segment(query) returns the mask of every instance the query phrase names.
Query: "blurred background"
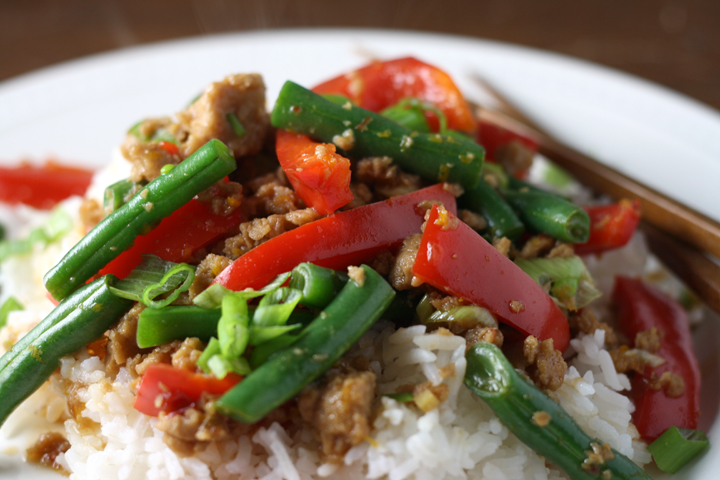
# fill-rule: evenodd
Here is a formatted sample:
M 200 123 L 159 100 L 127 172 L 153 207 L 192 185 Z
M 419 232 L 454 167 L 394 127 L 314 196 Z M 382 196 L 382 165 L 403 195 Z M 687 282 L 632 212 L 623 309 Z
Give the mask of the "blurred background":
M 230 32 L 284 28 L 365 27 L 437 32 L 495 40 L 548 50 L 598 63 L 637 75 L 683 93 L 720 110 L 720 0 L 544 0 L 253 0 L 0 0 L 0 81 L 46 66 L 87 55 L 140 44 L 184 37 Z

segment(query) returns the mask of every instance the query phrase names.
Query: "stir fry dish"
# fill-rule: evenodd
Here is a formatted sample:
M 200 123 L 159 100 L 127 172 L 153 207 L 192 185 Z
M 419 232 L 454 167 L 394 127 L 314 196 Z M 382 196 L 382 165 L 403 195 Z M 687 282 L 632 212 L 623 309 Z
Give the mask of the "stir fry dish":
M 131 127 L 112 164 L 97 174 L 52 164 L 0 169 L 0 197 L 5 211 L 30 220 L 28 226 L 2 221 L 6 236 L 0 242 L 0 445 L 76 479 L 537 479 L 648 479 L 655 468 L 674 473 L 709 445 L 698 425 L 701 380 L 689 326 L 698 309 L 649 255 L 637 227 L 641 213 L 635 201 L 598 199 L 537 153 L 537 141 L 527 134 L 479 120 L 447 73 L 412 57 L 373 63 L 310 88 L 287 80 L 269 113 L 260 74 L 236 74 L 212 84 L 185 109 L 170 117 L 145 119 Z

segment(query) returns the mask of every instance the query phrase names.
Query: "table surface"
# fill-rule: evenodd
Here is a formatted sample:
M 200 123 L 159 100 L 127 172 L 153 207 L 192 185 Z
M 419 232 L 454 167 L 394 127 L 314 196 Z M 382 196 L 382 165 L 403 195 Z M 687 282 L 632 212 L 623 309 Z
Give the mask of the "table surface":
M 674 89 L 720 110 L 720 3 L 716 0 L 635 0 L 631 2 L 616 0 L 556 0 L 539 2 L 530 0 L 366 0 L 359 2 L 324 0 L 47 0 L 0 0 L 0 81 L 46 66 L 87 55 L 140 44 L 191 36 L 276 28 L 371 27 L 447 33 L 501 41 L 543 49 L 587 60 L 625 71 Z

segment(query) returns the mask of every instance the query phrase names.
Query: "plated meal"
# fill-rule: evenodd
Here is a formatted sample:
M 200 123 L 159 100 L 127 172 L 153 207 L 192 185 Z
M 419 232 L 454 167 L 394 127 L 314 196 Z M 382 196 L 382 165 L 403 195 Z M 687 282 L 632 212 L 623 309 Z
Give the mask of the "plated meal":
M 48 216 L 24 207 L 11 213 L 37 224 L 33 230 L 0 244 L 3 280 L 0 343 L 0 420 L 7 438 L 31 424 L 46 424 L 49 431 L 27 445 L 26 457 L 77 478 L 388 478 L 392 479 L 489 478 L 648 478 L 647 465 L 673 473 L 708 445 L 698 429 L 700 376 L 689 330 L 696 303 L 656 266 L 635 229 L 642 214 L 634 202 L 597 199 L 550 163 L 536 161 L 534 138 L 478 120 L 451 78 L 439 68 L 411 57 L 376 62 L 312 87 L 286 81 L 276 99 L 266 99 L 263 77 L 254 73 L 232 74 L 213 83 L 174 116 L 143 119 L 130 128 L 114 162 L 96 175 L 83 199 L 62 200 Z M 78 172 L 56 167 L 6 169 L 8 201 L 24 201 L 12 187 L 49 177 L 53 188 L 41 185 L 29 198 L 46 206 L 59 200 L 49 196 L 65 177 L 78 184 Z

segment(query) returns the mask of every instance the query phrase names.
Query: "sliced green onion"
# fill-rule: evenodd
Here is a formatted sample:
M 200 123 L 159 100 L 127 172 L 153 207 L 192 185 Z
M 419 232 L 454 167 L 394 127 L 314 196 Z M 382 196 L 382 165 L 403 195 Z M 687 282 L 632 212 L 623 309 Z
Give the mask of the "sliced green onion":
M 45 225 L 31 230 L 27 237 L 23 239 L 0 241 L 0 263 L 10 257 L 24 254 L 32 252 L 34 246 L 39 244 L 46 245 L 57 241 L 73 229 L 73 220 L 63 207 L 59 206 L 54 209 Z
M 173 164 L 164 164 L 160 171 L 162 175 L 163 174 L 167 174 L 171 172 L 174 169 L 175 165 Z
M 195 275 L 195 267 L 183 263 L 176 265 L 164 275 L 160 282 L 146 287 L 143 292 L 142 297 L 142 302 L 147 306 L 151 308 L 163 308 L 175 301 L 181 293 L 188 290 L 194 281 Z M 159 296 L 169 292 L 169 295 L 160 300 L 154 300 Z M 184 281 L 176 287 L 173 286 L 178 279 L 182 280 L 184 275 Z
M 275 290 L 285 283 L 290 275 L 290 271 L 278 276 L 271 282 L 260 290 L 247 289 L 239 292 L 235 292 L 219 284 L 213 284 L 192 300 L 194 304 L 203 308 L 213 309 L 221 307 L 223 298 L 228 295 L 234 295 L 248 300 L 254 298 L 264 295 Z
M 574 309 L 581 308 L 602 295 L 596 287 L 590 274 L 581 258 L 577 256 L 565 257 L 567 258 L 556 257 L 552 258 L 516 259 L 515 263 L 519 267 L 541 286 L 545 288 L 548 284 L 552 284 L 550 291 L 561 304 L 565 305 L 571 302 Z
M 23 306 L 16 298 L 11 296 L 6 299 L 6 300 L 0 308 L 0 328 L 4 327 L 7 321 L 10 312 L 15 311 L 24 310 Z
M 439 121 L 439 132 L 444 134 L 448 133 L 446 116 L 438 107 L 431 103 L 422 101 L 416 98 L 403 98 L 397 103 L 383 110 L 380 114 L 406 128 L 422 133 L 429 133 L 430 129 L 424 112 L 429 111 L 436 115 Z
M 195 272 L 195 267 L 185 264 L 179 264 L 165 261 L 154 255 L 142 255 L 142 261 L 126 278 L 117 282 L 114 287 L 110 287 L 112 293 L 119 297 L 141 302 L 152 308 L 163 308 L 176 300 L 180 293 L 187 291 L 194 280 Z M 167 293 L 171 293 L 165 298 L 156 302 L 155 297 Z
M 557 189 L 563 189 L 572 184 L 575 180 L 568 172 L 554 162 L 546 161 L 542 179 L 546 184 Z
M 212 357 L 221 353 L 219 341 L 215 337 L 211 337 L 206 347 L 203 352 L 200 356 L 197 361 L 197 366 L 201 368 L 205 373 L 211 373 L 208 363 Z
M 244 298 L 232 295 L 226 295 L 222 301 L 222 314 L 218 324 L 218 339 L 220 346 L 222 355 L 229 358 L 237 358 L 243 354 L 249 342 L 249 325 L 250 321 L 247 302 Z
M 178 143 L 176 138 L 165 128 L 159 128 L 154 132 L 152 136 L 143 135 L 140 129 L 144 121 L 143 119 L 132 126 L 127 133 L 137 138 L 143 142 L 159 142 L 163 141 L 175 144 Z
M 128 179 L 124 179 L 113 184 L 107 187 L 104 192 L 103 209 L 106 216 L 118 209 L 127 202 L 134 193 L 137 193 L 142 186 L 141 184 L 132 181 Z
M 246 134 L 246 130 L 235 114 L 231 112 L 226 115 L 226 117 L 232 128 L 235 134 L 238 138 L 242 138 Z
M 250 328 L 249 339 L 250 337 L 249 343 L 254 346 L 262 344 L 297 330 L 304 326 L 300 324 L 293 324 L 291 325 L 282 325 L 258 327 L 252 326 Z
M 384 394 L 383 396 L 391 398 L 401 403 L 408 403 L 414 401 L 414 395 L 409 392 L 404 392 L 400 393 L 394 393 Z
M 424 109 L 418 107 L 414 108 L 397 104 L 383 110 L 380 114 L 404 127 L 417 132 L 426 133 L 430 133 L 430 128 L 425 117 Z
M 480 326 L 492 328 L 497 328 L 498 324 L 496 320 L 490 312 L 485 308 L 473 305 L 456 306 L 446 311 L 436 310 L 430 302 L 430 295 L 425 295 L 416 308 L 419 319 L 422 324 L 427 324 L 448 326 L 453 325 L 465 330 Z
M 246 359 L 243 357 L 229 359 L 219 354 L 215 354 L 207 361 L 207 366 L 210 372 L 218 378 L 221 379 L 225 377 L 228 373 L 235 373 L 241 375 L 248 375 L 251 371 L 250 367 Z
M 676 427 L 671 427 L 647 447 L 660 470 L 670 473 L 675 473 L 698 454 L 709 446 L 709 442 L 704 432 L 698 430 L 684 429 L 680 429 Z
M 281 287 L 272 292 L 268 293 L 261 299 L 253 316 L 253 326 L 259 327 L 278 326 L 284 326 L 287 322 L 291 314 L 301 299 L 302 295 L 301 291 L 293 288 Z

